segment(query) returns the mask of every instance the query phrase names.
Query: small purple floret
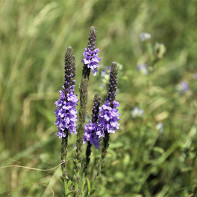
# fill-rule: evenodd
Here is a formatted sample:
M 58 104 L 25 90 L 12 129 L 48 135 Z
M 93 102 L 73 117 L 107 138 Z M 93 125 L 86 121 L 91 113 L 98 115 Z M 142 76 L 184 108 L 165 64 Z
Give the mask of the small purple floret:
M 145 32 L 144 32 L 140 34 L 140 40 L 143 41 L 149 40 L 151 37 L 151 35 L 149 33 Z
M 54 114 L 56 114 L 56 118 L 55 125 L 57 125 L 58 131 L 56 134 L 60 139 L 63 137 L 65 137 L 65 130 L 68 129 L 72 135 L 74 132 L 76 135 L 76 126 L 77 116 L 77 112 L 76 108 L 78 100 L 76 94 L 74 94 L 74 88 L 72 87 L 69 91 L 67 95 L 67 99 L 66 99 L 64 91 L 60 90 L 59 92 L 60 94 L 60 98 L 55 102 L 56 108 Z M 65 90 L 64 86 L 63 85 L 63 90 Z
M 90 124 L 85 125 L 85 130 L 83 143 L 86 143 L 84 142 L 88 141 L 92 144 L 90 145 L 95 145 L 95 148 L 98 149 L 99 149 L 100 145 L 99 142 L 99 138 L 96 134 L 97 125 L 96 123 L 92 123 L 91 119 L 89 123 Z
M 149 73 L 149 72 L 147 64 L 138 64 L 137 66 L 137 70 L 145 75 L 148 75 Z
M 131 112 L 132 117 L 134 118 L 139 117 L 143 117 L 144 113 L 144 111 L 138 107 L 135 107 Z
M 115 131 L 119 130 L 119 124 L 118 122 L 120 114 L 119 115 L 117 107 L 119 106 L 119 103 L 115 101 L 112 102 L 112 106 L 114 107 L 110 107 L 110 102 L 108 100 L 100 107 L 100 111 L 98 125 L 96 133 L 96 135 L 100 138 L 105 136 L 104 132 L 105 132 L 106 129 L 108 133 L 115 133 Z
M 90 48 L 85 48 L 84 53 L 83 52 L 84 59 L 81 61 L 88 66 L 87 67 L 93 70 L 93 75 L 95 76 L 98 71 L 97 69 L 99 65 L 99 61 L 101 61 L 101 60 L 98 56 L 99 49 L 98 48 L 93 50 L 88 49 Z
M 182 92 L 185 92 L 189 90 L 189 87 L 187 82 L 183 81 L 180 83 L 180 84 Z
M 189 91 L 189 86 L 187 82 L 185 81 L 183 81 L 179 83 L 176 87 L 177 91 L 181 94 L 185 93 L 185 92 Z

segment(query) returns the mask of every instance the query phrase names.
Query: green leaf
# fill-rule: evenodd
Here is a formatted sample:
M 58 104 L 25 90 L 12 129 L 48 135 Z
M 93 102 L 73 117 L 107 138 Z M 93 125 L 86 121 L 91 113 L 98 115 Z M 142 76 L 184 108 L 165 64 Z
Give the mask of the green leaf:
M 67 188 L 69 188 L 71 186 L 72 182 L 72 180 L 69 180 L 68 185 L 67 183 Z
M 67 195 L 66 193 L 66 197 L 73 193 L 73 191 L 69 192 Z
M 90 195 L 94 194 L 95 190 L 96 189 L 92 189 L 89 195 L 92 196 Z
M 88 190 L 88 195 L 90 193 L 91 187 L 90 182 L 88 178 L 86 178 L 87 182 Z

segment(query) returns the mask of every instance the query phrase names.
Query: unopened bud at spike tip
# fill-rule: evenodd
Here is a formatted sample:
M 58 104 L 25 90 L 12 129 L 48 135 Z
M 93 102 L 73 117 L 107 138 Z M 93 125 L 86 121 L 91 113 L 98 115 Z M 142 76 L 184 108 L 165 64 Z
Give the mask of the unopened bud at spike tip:
M 71 46 L 68 46 L 66 50 L 66 53 L 69 53 L 67 54 L 72 53 L 72 51 L 73 51 Z

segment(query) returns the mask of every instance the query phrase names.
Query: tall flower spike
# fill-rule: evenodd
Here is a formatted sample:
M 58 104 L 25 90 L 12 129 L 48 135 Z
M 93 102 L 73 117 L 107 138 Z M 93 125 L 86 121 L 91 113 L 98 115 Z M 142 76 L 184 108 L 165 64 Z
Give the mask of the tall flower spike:
M 83 52 L 84 59 L 81 61 L 83 62 L 85 66 L 84 67 L 83 74 L 86 78 L 86 75 L 89 79 L 90 69 L 92 69 L 94 77 L 96 75 L 97 69 L 99 65 L 99 61 L 101 60 L 98 56 L 99 48 L 95 49 L 96 33 L 96 31 L 94 27 L 92 26 L 90 30 L 89 40 L 87 48 L 84 49 L 84 54 Z
M 73 48 L 69 47 L 66 49 L 65 60 L 65 79 L 64 86 L 62 86 L 63 90 L 64 91 L 60 90 L 60 98 L 55 103 L 57 108 L 55 112 L 56 116 L 56 120 L 55 124 L 57 125 L 58 131 L 56 134 L 60 138 L 62 138 L 61 157 L 62 179 L 64 183 L 66 180 L 66 167 L 67 147 L 68 140 L 69 130 L 71 134 L 76 132 L 76 125 L 77 115 L 76 106 L 78 101 L 77 97 L 74 93 L 75 80 L 74 79 L 76 72 L 75 59 L 73 54 L 72 53 L 72 49 Z
M 79 124 L 77 128 L 77 134 L 76 151 L 75 156 L 73 162 L 75 166 L 74 170 L 73 189 L 74 190 L 78 192 L 79 192 L 79 187 L 78 183 L 80 178 L 81 160 L 82 145 L 83 141 L 84 133 L 84 127 L 86 115 L 86 108 L 88 96 L 88 90 L 87 92 L 89 77 L 91 68 L 92 70 L 93 68 L 93 75 L 96 71 L 97 66 L 98 68 L 98 63 L 100 60 L 98 57 L 98 49 L 95 49 L 96 33 L 95 27 L 91 27 L 90 32 L 89 38 L 88 45 L 84 52 L 84 58 L 82 61 L 84 64 L 82 73 L 82 77 L 80 87 L 80 99 L 79 118 Z
M 89 121 L 89 124 L 85 125 L 84 144 L 87 140 L 91 145 L 96 145 L 94 146 L 98 149 L 99 145 L 100 147 L 98 136 L 96 135 L 97 123 L 98 116 L 99 112 L 99 107 L 101 103 L 101 99 L 99 95 L 100 94 L 96 94 L 94 98 L 94 100 L 92 112 L 92 120 Z
M 117 107 L 119 106 L 119 103 L 115 101 L 117 86 L 117 78 L 118 68 L 116 63 L 112 63 L 110 74 L 109 85 L 108 95 L 106 100 L 105 103 L 101 106 L 100 111 L 98 125 L 97 132 L 97 136 L 98 134 L 99 138 L 104 137 L 106 132 L 109 133 L 115 133 L 115 131 L 119 129 L 119 124 L 118 122 L 120 114 L 119 115 Z
M 118 68 L 116 63 L 112 63 L 110 74 L 109 85 L 108 95 L 106 100 L 105 103 L 101 106 L 100 111 L 98 125 L 96 134 L 97 134 L 99 138 L 103 137 L 103 145 L 100 162 L 98 166 L 97 172 L 97 176 L 100 176 L 101 172 L 101 168 L 102 168 L 104 164 L 104 160 L 106 156 L 107 152 L 107 147 L 108 149 L 109 143 L 110 133 L 115 133 L 115 131 L 119 129 L 119 124 L 118 122 L 120 114 L 119 115 L 117 107 L 119 106 L 119 103 L 115 101 L 117 85 L 117 78 Z
M 86 165 L 85 163 L 84 168 L 85 176 L 87 173 L 87 168 L 90 160 L 91 150 L 91 146 L 94 145 L 98 149 L 99 145 L 100 147 L 99 140 L 99 139 L 97 135 L 96 136 L 97 123 L 99 111 L 99 107 L 101 103 L 101 98 L 99 94 L 95 94 L 94 101 L 93 101 L 92 118 L 89 122 L 89 124 L 85 125 L 84 143 L 87 142 L 88 142 L 88 144 L 86 150 Z
M 64 86 L 61 87 L 64 89 L 59 91 L 60 95 L 60 98 L 55 102 L 56 108 L 57 108 L 55 112 L 56 116 L 56 120 L 55 123 L 57 126 L 58 131 L 56 134 L 60 139 L 66 136 L 66 130 L 69 130 L 71 134 L 74 133 L 76 134 L 76 129 L 77 113 L 76 109 L 77 103 L 78 101 L 77 96 L 74 92 L 75 82 L 74 78 L 76 73 L 75 60 L 74 56 L 72 54 L 72 48 L 68 47 L 66 51 L 65 58 L 65 79 Z

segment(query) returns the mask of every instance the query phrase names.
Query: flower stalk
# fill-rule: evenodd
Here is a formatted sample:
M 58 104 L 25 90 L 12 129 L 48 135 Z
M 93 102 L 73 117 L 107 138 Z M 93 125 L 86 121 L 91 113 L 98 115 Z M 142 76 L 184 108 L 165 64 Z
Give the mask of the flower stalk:
M 77 117 L 76 112 L 77 114 L 76 107 L 78 101 L 77 97 L 74 93 L 75 82 L 74 78 L 76 74 L 76 71 L 75 58 L 72 52 L 72 48 L 68 47 L 66 50 L 65 59 L 65 68 L 64 66 L 65 74 L 65 79 L 64 84 L 61 89 L 64 89 L 59 91 L 60 95 L 60 98 L 55 102 L 56 108 L 55 112 L 56 116 L 56 120 L 55 123 L 57 126 L 58 131 L 56 134 L 61 140 L 62 138 L 61 149 L 61 164 L 62 174 L 61 178 L 64 183 L 64 187 L 67 182 L 66 161 L 67 163 L 67 150 L 69 131 L 71 134 L 76 133 L 76 125 Z
M 95 94 L 94 101 L 93 101 L 92 118 L 89 123 L 89 124 L 85 126 L 84 143 L 87 141 L 88 141 L 88 144 L 86 150 L 86 162 L 84 166 L 84 172 L 86 177 L 87 173 L 87 168 L 90 161 L 91 149 L 92 145 L 96 145 L 94 146 L 98 149 L 99 145 L 100 147 L 98 136 L 96 134 L 97 124 L 96 124 L 98 119 L 99 109 L 101 102 L 101 98 L 99 94 Z
M 96 33 L 96 29 L 92 26 L 90 30 L 90 34 L 88 40 L 88 44 L 87 48 L 85 48 L 83 55 L 84 55 L 84 59 L 82 61 L 84 65 L 83 67 L 82 76 L 80 87 L 80 98 L 79 119 L 79 123 L 77 129 L 76 154 L 75 152 L 74 162 L 73 160 L 75 166 L 74 171 L 73 188 L 76 192 L 76 195 L 79 195 L 80 191 L 79 188 L 78 183 L 80 179 L 80 173 L 82 160 L 81 156 L 82 150 L 82 146 L 84 135 L 84 130 L 86 115 L 86 109 L 88 97 L 88 84 L 91 68 L 93 71 L 94 76 L 97 73 L 98 63 L 101 59 L 98 56 L 99 49 L 95 49 Z
M 100 137 L 103 137 L 103 149 L 102 147 L 100 162 L 98 166 L 97 173 L 98 178 L 101 174 L 101 169 L 102 169 L 104 165 L 104 161 L 107 154 L 107 150 L 109 146 L 110 133 L 115 133 L 115 131 L 119 129 L 119 124 L 118 122 L 120 114 L 119 115 L 117 107 L 119 106 L 119 103 L 115 101 L 117 86 L 117 78 L 118 70 L 117 63 L 113 62 L 111 66 L 110 76 L 109 83 L 109 88 L 107 98 L 105 102 L 106 103 L 101 106 L 99 117 L 97 133 Z

